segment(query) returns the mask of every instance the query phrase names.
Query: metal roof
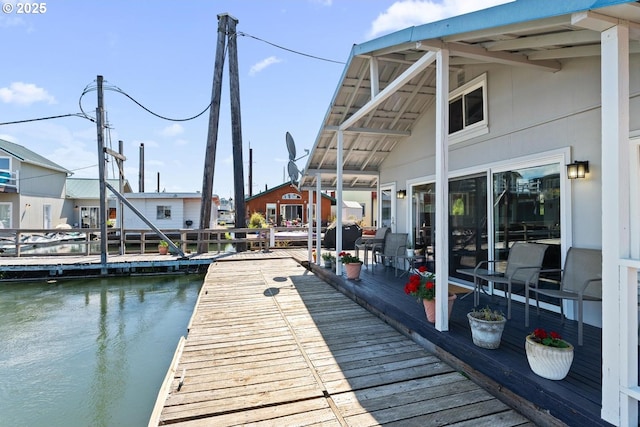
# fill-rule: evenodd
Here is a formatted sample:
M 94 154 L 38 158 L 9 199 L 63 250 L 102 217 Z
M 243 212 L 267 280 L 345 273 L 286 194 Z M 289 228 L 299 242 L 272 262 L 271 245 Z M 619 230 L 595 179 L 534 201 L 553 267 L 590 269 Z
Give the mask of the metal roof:
M 14 157 L 23 162 L 66 173 L 71 176 L 72 172 L 21 145 L 0 139 L 0 151 L 3 151 L 9 155 Z
M 100 196 L 99 179 L 81 178 L 67 178 L 66 183 L 66 198 L 75 199 L 99 199 Z M 119 179 L 108 179 L 107 182 L 115 188 L 119 187 Z M 131 193 L 131 188 L 127 180 L 125 180 L 124 193 Z M 114 197 L 110 192 L 106 192 L 108 197 Z
M 497 63 L 520 67 L 531 67 L 552 72 L 561 70 L 564 59 L 600 55 L 601 32 L 622 20 L 630 22 L 630 53 L 639 53 L 640 7 L 639 1 L 619 0 L 519 0 L 514 2 L 424 25 L 403 30 L 354 46 L 304 169 L 299 188 L 315 188 L 317 173 L 321 176 L 323 190 L 336 188 L 337 146 L 337 128 L 347 126 L 343 134 L 343 190 L 376 190 L 381 166 L 390 153 L 410 135 L 417 121 L 435 101 L 435 65 L 427 62 L 426 55 L 445 46 L 450 52 L 450 73 L 456 73 L 466 66 L 484 63 Z M 377 90 L 371 86 L 371 67 L 378 71 Z

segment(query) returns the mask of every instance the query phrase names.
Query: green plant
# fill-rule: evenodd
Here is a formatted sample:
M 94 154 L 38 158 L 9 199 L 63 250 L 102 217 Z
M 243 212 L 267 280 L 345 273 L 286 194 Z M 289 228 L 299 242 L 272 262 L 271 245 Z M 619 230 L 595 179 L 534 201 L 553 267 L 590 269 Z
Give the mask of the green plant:
M 354 256 L 347 252 L 343 251 L 339 253 L 339 255 L 340 259 L 343 264 L 356 263 L 361 263 L 362 265 L 362 261 L 356 256 Z
M 409 282 L 405 284 L 404 290 L 407 295 L 411 295 L 417 298 L 418 301 L 424 300 L 431 300 L 435 299 L 435 294 L 436 288 L 435 283 L 435 275 L 427 271 L 426 267 L 422 266 L 418 268 L 418 273 L 412 274 L 409 278 Z
M 267 225 L 265 218 L 260 212 L 254 212 L 250 217 L 248 227 L 251 228 L 265 228 Z
M 168 247 L 169 245 L 167 241 L 163 240 L 161 240 L 158 245 L 160 247 Z
M 331 253 L 329 252 L 325 252 L 321 254 L 323 260 L 327 261 L 331 261 L 332 257 Z
M 474 318 L 486 321 L 501 321 L 505 319 L 504 315 L 505 314 L 498 310 L 493 310 L 488 306 L 484 307 L 486 308 L 478 309 L 474 308 L 470 314 Z
M 528 336 L 535 342 L 547 346 L 561 348 L 567 348 L 571 346 L 568 343 L 562 339 L 560 335 L 556 332 L 552 331 L 548 333 L 542 328 L 537 328 Z

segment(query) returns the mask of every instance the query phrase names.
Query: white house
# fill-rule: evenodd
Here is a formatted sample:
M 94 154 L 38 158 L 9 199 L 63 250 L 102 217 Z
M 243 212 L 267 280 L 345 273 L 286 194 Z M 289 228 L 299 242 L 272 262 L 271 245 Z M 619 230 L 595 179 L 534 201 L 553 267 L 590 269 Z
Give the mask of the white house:
M 158 192 L 154 193 L 126 193 L 126 199 L 140 212 L 157 227 L 163 230 L 168 229 L 186 229 L 199 227 L 201 201 L 202 197 L 200 193 L 177 193 Z M 147 225 L 129 209 L 125 205 L 124 212 L 124 223 L 125 229 L 149 229 Z M 211 229 L 217 225 L 219 198 L 213 194 L 210 224 Z
M 299 186 L 308 192 L 335 190 L 340 205 L 345 190 L 377 189 L 380 224 L 390 224 L 397 232 L 408 232 L 412 241 L 435 249 L 437 282 L 464 284 L 469 280 L 455 272 L 459 267 L 473 267 L 478 260 L 504 260 L 511 244 L 517 241 L 543 242 L 549 245 L 545 264 L 560 267 L 571 246 L 602 249 L 603 302 L 587 304 L 585 321 L 602 328 L 602 419 L 616 425 L 638 425 L 638 269 L 640 265 L 640 228 L 638 194 L 640 159 L 640 3 L 626 0 L 518 0 L 500 6 L 403 30 L 354 46 L 309 157 Z M 439 295 L 436 329 L 447 331 L 446 287 L 437 287 Z M 566 164 L 588 161 L 588 173 L 584 179 L 569 179 Z M 566 314 L 575 316 L 574 303 L 563 301 Z M 549 303 L 546 308 L 559 310 Z

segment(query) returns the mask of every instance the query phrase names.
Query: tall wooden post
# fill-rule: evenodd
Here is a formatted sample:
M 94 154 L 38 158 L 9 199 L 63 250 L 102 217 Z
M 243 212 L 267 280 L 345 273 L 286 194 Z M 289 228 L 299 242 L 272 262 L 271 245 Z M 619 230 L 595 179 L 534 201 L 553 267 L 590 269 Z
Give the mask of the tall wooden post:
M 219 117 L 225 49 L 228 15 L 222 14 L 218 16 L 218 35 L 215 62 L 208 130 L 203 179 L 200 220 L 199 227 L 202 230 L 210 228 L 211 208 L 212 204 L 213 186 Z M 200 242 L 198 248 L 198 253 L 204 253 L 208 252 L 208 242 Z M 208 240 L 208 235 L 206 236 L 201 236 Z
M 124 157 L 124 144 L 122 140 L 119 140 L 119 153 L 121 157 L 116 159 L 118 167 L 119 173 L 119 188 L 120 194 L 124 194 L 124 162 L 122 158 Z M 122 201 L 119 201 L 119 206 L 118 213 L 120 225 L 120 255 L 124 255 L 126 252 L 125 244 L 124 225 L 124 205 Z
M 236 201 L 235 210 L 235 220 L 236 227 L 241 228 L 246 227 L 246 211 L 244 187 L 241 117 L 240 102 L 239 77 L 238 62 L 236 25 L 238 21 L 236 18 L 229 16 L 228 24 L 229 50 L 230 99 L 232 128 L 232 140 L 234 171 L 234 196 Z M 238 251 L 244 250 L 246 245 L 239 245 Z
M 105 173 L 104 127 L 104 109 L 103 86 L 103 76 L 97 75 L 97 97 L 98 105 L 96 111 L 97 139 L 98 151 L 99 187 L 100 202 L 99 217 L 101 256 L 101 275 L 107 275 L 107 244 L 108 240 L 106 222 L 106 196 Z

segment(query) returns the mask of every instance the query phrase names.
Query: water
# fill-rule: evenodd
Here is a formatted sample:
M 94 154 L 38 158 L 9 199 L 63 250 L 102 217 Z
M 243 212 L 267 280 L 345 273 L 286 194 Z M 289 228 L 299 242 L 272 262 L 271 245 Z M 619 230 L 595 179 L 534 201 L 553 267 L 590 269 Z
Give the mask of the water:
M 20 427 L 59 426 L 146 426 L 179 340 L 184 335 L 203 281 L 202 275 L 82 280 L 51 283 L 12 284 L 0 286 L 0 410 L 0 426 Z

